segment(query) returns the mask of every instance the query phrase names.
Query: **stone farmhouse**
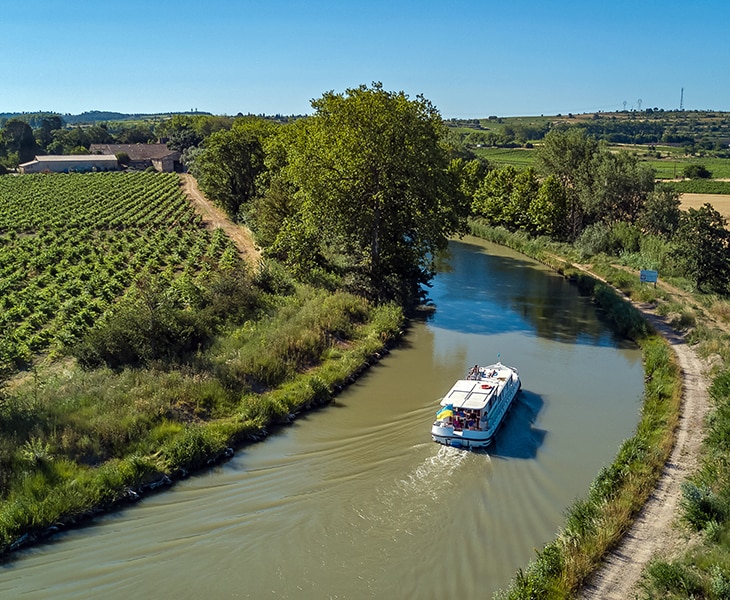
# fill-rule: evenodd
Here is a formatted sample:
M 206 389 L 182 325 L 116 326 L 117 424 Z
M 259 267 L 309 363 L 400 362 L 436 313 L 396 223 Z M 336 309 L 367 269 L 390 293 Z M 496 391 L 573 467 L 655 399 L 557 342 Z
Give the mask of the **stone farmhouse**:
M 75 172 L 108 171 L 119 170 L 118 162 L 115 156 L 91 155 L 50 155 L 48 156 L 36 156 L 34 160 L 19 165 L 19 171 L 22 173 L 41 173 L 48 172 L 52 173 Z
M 98 155 L 106 155 L 117 156 L 123 153 L 129 157 L 129 168 L 143 170 L 152 167 L 161 172 L 179 172 L 183 170 L 180 160 L 181 156 L 180 152 L 170 150 L 166 144 L 140 144 L 91 144 L 90 153 Z

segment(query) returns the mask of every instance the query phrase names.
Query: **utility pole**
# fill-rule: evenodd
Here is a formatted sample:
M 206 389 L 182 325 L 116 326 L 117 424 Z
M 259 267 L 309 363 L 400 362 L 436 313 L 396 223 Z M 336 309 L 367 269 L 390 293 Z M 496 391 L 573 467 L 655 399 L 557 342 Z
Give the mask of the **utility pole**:
M 680 101 L 679 111 L 681 112 L 684 110 L 683 99 L 684 88 L 682 86 L 681 90 Z

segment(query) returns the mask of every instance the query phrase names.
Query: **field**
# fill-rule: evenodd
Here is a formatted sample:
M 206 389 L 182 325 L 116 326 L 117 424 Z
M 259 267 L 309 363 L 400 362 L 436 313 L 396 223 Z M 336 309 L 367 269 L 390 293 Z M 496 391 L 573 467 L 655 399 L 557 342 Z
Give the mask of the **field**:
M 221 262 L 233 263 L 239 258 L 236 249 L 222 231 L 208 232 L 180 189 L 178 175 L 151 173 L 97 173 L 92 174 L 0 176 L 0 361 L 0 376 L 28 364 L 32 356 L 45 351 L 55 351 L 75 342 L 135 281 L 148 274 L 162 273 L 172 279 L 185 275 L 195 277 Z
M 698 208 L 707 203 L 711 204 L 722 216 L 730 222 L 730 195 L 706 194 L 698 194 L 689 193 L 681 195 L 681 209 L 686 210 L 689 208 Z
M 507 165 L 511 165 L 518 169 L 524 169 L 534 165 L 534 159 L 535 155 L 534 150 L 523 148 L 474 148 L 473 151 L 476 155 L 487 160 L 491 166 L 502 167 Z

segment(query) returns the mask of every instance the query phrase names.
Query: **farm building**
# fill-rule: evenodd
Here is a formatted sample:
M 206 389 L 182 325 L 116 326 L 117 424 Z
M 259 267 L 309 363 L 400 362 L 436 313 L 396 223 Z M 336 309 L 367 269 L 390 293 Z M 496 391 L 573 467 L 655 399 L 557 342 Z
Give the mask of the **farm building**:
M 21 173 L 34 173 L 51 172 L 55 173 L 70 172 L 110 171 L 119 169 L 118 163 L 116 157 L 112 156 L 88 155 L 50 155 L 46 156 L 36 156 L 34 160 L 19 165 L 19 169 Z
M 129 158 L 129 168 L 143 170 L 151 166 L 161 172 L 168 172 L 181 171 L 180 152 L 170 150 L 166 144 L 91 144 L 90 153 L 95 154 L 118 156 L 125 153 Z

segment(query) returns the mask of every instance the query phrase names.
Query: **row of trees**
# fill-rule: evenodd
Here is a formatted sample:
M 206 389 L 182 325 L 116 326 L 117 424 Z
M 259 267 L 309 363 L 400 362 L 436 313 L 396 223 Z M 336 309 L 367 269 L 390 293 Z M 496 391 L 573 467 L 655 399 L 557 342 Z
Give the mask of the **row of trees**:
M 91 145 L 113 143 L 124 144 L 147 143 L 169 138 L 169 145 L 172 149 L 181 151 L 199 144 L 213 132 L 223 129 L 230 129 L 234 121 L 233 117 L 205 115 L 178 115 L 156 124 L 152 122 L 114 123 L 97 123 L 90 125 L 68 127 L 61 116 L 53 114 L 41 115 L 30 115 L 24 118 L 16 117 L 0 120 L 0 170 L 12 169 L 23 163 L 31 160 L 37 155 L 56 154 L 63 155 L 88 153 Z
M 675 270 L 694 279 L 700 288 L 725 292 L 730 279 L 727 255 L 728 241 L 722 217 L 711 207 L 686 212 L 680 211 L 678 195 L 667 188 L 655 188 L 654 170 L 626 151 L 613 152 L 581 128 L 551 129 L 537 151 L 537 167 L 519 171 L 512 167 L 494 168 L 467 153 L 448 132 L 438 112 L 428 100 L 386 91 L 378 83 L 347 90 L 344 94 L 327 93 L 312 102 L 314 114 L 283 124 L 257 117 L 236 118 L 231 127 L 209 121 L 206 126 L 218 129 L 206 134 L 199 129 L 202 122 L 182 119 L 170 123 L 170 139 L 188 140 L 184 158 L 203 189 L 234 218 L 249 225 L 267 254 L 285 263 L 298 277 L 340 287 L 380 300 L 394 299 L 406 303 L 417 300 L 434 274 L 434 257 L 451 236 L 465 232 L 468 218 L 480 218 L 494 225 L 577 244 L 592 251 L 636 252 L 647 238 L 667 244 Z
M 655 187 L 654 170 L 626 151 L 613 152 L 579 128 L 550 131 L 537 151 L 537 170 L 529 169 L 518 172 L 512 166 L 489 171 L 473 193 L 472 214 L 513 231 L 522 231 L 572 243 L 590 254 L 603 252 L 615 255 L 640 252 L 644 245 L 664 246 L 661 259 L 663 269 L 690 278 L 700 290 L 726 293 L 730 284 L 730 243 L 725 218 L 708 203 L 699 209 L 680 210 L 679 194 L 666 186 Z

